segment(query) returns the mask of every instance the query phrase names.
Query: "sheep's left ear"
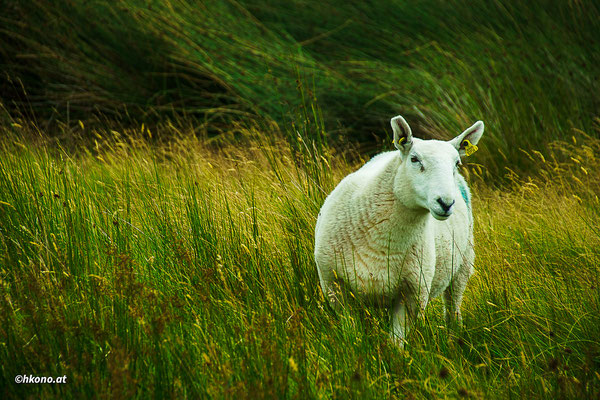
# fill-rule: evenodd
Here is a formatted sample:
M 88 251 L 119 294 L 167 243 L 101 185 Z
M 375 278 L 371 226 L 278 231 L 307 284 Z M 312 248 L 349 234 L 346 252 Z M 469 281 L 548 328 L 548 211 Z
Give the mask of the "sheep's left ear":
M 476 146 L 484 132 L 484 123 L 481 121 L 477 121 L 477 122 L 449 142 L 458 150 L 460 156 L 470 155 L 477 150 L 477 146 Z

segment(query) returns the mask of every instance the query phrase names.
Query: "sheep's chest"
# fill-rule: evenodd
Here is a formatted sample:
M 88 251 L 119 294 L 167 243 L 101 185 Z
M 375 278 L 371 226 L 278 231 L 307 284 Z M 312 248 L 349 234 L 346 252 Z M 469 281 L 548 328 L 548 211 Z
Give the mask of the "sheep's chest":
M 413 285 L 424 284 L 429 288 L 435 273 L 435 249 L 433 245 L 433 240 L 425 240 L 426 231 L 418 235 L 393 235 L 381 233 L 387 229 L 371 229 L 361 239 L 356 241 L 352 246 L 348 246 L 343 257 L 344 261 L 338 273 L 354 292 L 368 298 L 376 298 L 386 300 L 394 299 L 406 283 Z
M 466 225 L 467 214 L 465 209 L 461 209 L 459 204 L 457 212 L 450 219 L 445 222 L 434 221 L 435 233 L 435 246 L 436 262 L 435 273 L 430 290 L 430 298 L 434 298 L 438 296 L 450 285 L 453 278 L 458 272 L 461 267 L 467 263 L 465 258 L 469 253 L 469 237 L 468 232 L 464 229 L 457 229 L 456 226 L 462 224 Z

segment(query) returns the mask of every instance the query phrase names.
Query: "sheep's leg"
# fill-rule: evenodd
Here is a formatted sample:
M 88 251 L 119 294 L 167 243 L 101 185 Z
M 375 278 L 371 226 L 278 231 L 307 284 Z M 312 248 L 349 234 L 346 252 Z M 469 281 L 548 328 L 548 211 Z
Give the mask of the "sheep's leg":
M 400 348 L 403 348 L 406 336 L 408 332 L 409 325 L 407 309 L 404 299 L 402 299 L 397 301 L 397 302 L 394 306 L 392 318 L 392 330 L 391 334 L 392 338 Z
M 461 266 L 448 287 L 444 292 L 445 310 L 446 325 L 451 326 L 457 325 L 458 327 L 462 327 L 461 305 L 464 291 L 466 287 L 468 280 L 471 275 L 473 270 L 470 262 L 466 265 Z
M 335 312 L 339 312 L 341 309 L 341 301 L 340 303 L 341 291 L 339 285 L 335 278 L 336 278 L 335 273 L 332 271 L 325 272 L 318 268 L 318 272 L 323 295 L 324 297 L 329 303 Z
M 404 343 L 410 327 L 417 317 L 424 315 L 424 311 L 427 304 L 428 303 L 429 293 L 425 285 L 421 285 L 416 290 L 406 291 L 403 296 L 399 297 L 394 304 L 392 319 L 392 330 L 391 335 L 393 340 L 397 343 L 400 348 L 404 348 Z

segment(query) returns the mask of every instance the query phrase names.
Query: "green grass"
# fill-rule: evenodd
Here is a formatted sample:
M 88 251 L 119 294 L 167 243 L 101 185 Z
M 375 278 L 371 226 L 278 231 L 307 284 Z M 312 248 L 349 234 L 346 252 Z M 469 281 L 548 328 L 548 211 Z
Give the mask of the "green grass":
M 2 397 L 197 398 L 597 398 L 600 394 L 600 140 L 599 98 L 600 88 L 600 9 L 597 2 L 546 0 L 519 2 L 412 0 L 400 2 L 239 0 L 191 2 L 182 0 L 46 1 L 0 1 L 0 368 Z M 464 330 L 452 331 L 444 327 L 441 300 L 433 301 L 408 338 L 407 353 L 390 343 L 388 310 L 367 310 L 352 298 L 337 316 L 323 299 L 312 255 L 314 224 L 326 194 L 373 153 L 390 149 L 389 118 L 402 113 L 419 137 L 450 138 L 481 118 L 487 126 L 480 148 L 463 170 L 473 190 L 477 273 L 469 283 L 463 306 Z M 68 376 L 66 385 L 15 385 L 14 377 L 20 375 Z
M 524 171 L 531 167 L 519 151 L 565 137 L 574 128 L 590 132 L 599 107 L 600 75 L 600 10 L 597 2 L 550 0 L 494 2 L 483 0 L 467 2 L 433 0 L 377 2 L 326 0 L 317 2 L 256 0 L 191 2 L 180 0 L 159 1 L 121 0 L 110 3 L 78 0 L 53 2 L 8 0 L 0 4 L 0 68 L 4 105 L 27 120 L 49 121 L 77 121 L 104 126 L 106 114 L 118 124 L 152 123 L 194 118 L 196 131 L 217 135 L 233 123 L 268 120 L 287 125 L 294 117 L 292 110 L 304 103 L 296 88 L 305 85 L 306 95 L 318 97 L 327 131 L 335 143 L 360 140 L 370 153 L 381 147 L 378 141 L 388 142 L 390 116 L 405 114 L 418 135 L 449 138 L 479 119 L 486 121 L 488 146 L 479 157 L 495 177 L 508 161 Z
M 482 179 L 477 163 L 465 166 L 474 194 L 477 274 L 470 281 L 463 304 L 464 329 L 457 333 L 444 328 L 441 300 L 433 301 L 408 338 L 407 353 L 403 353 L 390 342 L 387 310 L 365 310 L 355 301 L 337 316 L 322 298 L 312 254 L 314 221 L 324 196 L 355 166 L 301 135 L 291 148 L 278 131 L 238 130 L 236 141 L 210 144 L 173 128 L 160 134 L 174 139 L 158 146 L 149 144 L 149 132 L 138 129 L 96 138 L 95 144 L 62 151 L 55 141 L 35 136 L 31 127 L 3 127 L 0 157 L 0 363 L 3 397 L 81 397 L 350 398 L 596 398 L 600 393 L 600 242 L 597 188 L 600 183 L 600 141 L 584 135 L 551 145 L 550 158 L 527 152 L 539 172 L 535 178 L 510 175 L 511 185 L 495 190 Z M 13 385 L 16 374 L 68 376 L 67 385 Z

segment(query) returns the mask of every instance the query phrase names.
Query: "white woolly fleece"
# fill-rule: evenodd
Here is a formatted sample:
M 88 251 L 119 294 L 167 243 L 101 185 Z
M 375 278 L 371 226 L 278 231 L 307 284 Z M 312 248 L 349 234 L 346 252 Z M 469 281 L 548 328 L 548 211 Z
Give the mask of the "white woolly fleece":
M 464 179 L 459 173 L 460 155 L 465 155 L 465 146 L 475 146 L 483 132 L 483 122 L 478 122 L 451 141 L 424 140 L 413 138 L 410 128 L 400 115 L 391 120 L 394 131 L 394 141 L 398 150 L 379 154 L 357 171 L 344 178 L 326 199 L 320 211 L 315 230 L 315 258 L 324 295 L 330 299 L 335 307 L 340 306 L 332 283 L 336 280 L 345 284 L 357 295 L 376 304 L 394 307 L 392 337 L 402 346 L 407 332 L 408 316 L 415 316 L 424 309 L 429 299 L 444 293 L 448 321 L 460 320 L 460 305 L 466 284 L 473 271 L 474 258 L 470 193 Z

